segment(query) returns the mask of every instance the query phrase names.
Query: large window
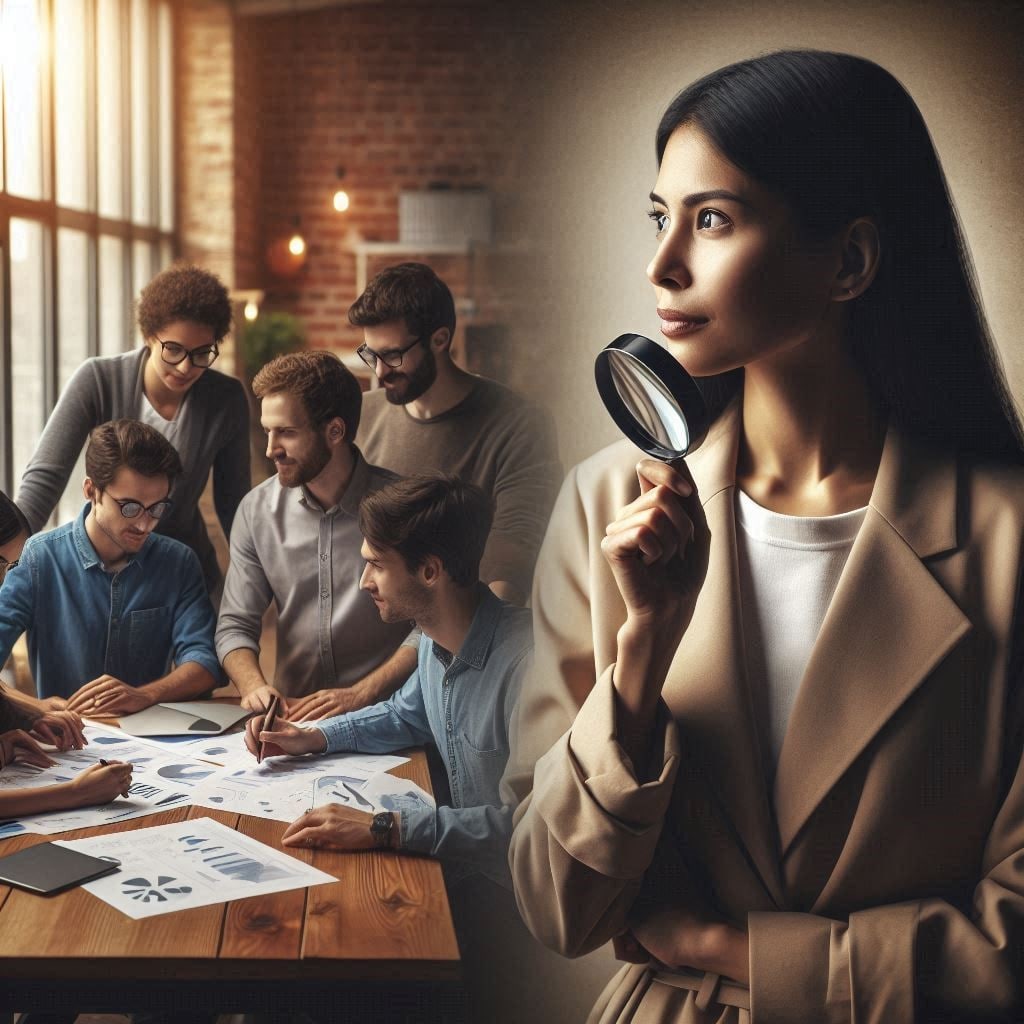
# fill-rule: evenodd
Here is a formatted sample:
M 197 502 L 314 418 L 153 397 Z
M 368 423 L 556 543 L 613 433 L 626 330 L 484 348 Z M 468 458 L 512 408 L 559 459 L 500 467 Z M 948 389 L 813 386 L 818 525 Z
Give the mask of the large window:
M 155 272 L 170 262 L 175 248 L 173 153 L 173 0 L 0 0 L 0 487 L 12 496 L 60 390 L 87 356 L 121 352 L 137 344 L 132 319 L 132 299 Z M 77 471 L 58 513 L 63 520 L 79 506 L 80 484 Z

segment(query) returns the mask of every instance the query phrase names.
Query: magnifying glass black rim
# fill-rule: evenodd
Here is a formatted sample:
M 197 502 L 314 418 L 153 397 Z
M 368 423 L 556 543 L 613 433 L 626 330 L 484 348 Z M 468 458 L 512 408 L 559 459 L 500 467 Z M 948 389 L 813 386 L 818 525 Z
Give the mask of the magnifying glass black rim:
M 663 461 L 669 461 L 681 457 L 697 448 L 704 438 L 709 425 L 707 408 L 702 395 L 695 382 L 666 350 L 650 339 L 637 334 L 624 334 L 609 343 L 596 357 L 595 366 L 596 383 L 602 400 L 619 429 L 639 448 L 648 454 Z M 684 450 L 671 449 L 660 443 L 645 430 L 628 410 L 616 387 L 611 369 L 611 351 L 619 351 L 633 358 L 652 371 L 675 399 L 686 421 L 690 441 Z

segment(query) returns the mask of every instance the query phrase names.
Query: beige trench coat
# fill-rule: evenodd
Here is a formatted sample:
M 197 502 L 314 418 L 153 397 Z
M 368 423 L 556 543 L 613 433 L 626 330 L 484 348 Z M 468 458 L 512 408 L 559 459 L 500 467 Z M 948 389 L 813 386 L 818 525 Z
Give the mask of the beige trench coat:
M 535 589 L 536 669 L 521 697 L 519 740 L 509 777 L 523 799 L 509 853 L 521 912 L 538 939 L 569 957 L 597 948 L 625 928 L 638 900 L 707 909 L 749 928 L 750 991 L 696 975 L 662 975 L 644 966 L 625 966 L 610 982 L 590 1019 L 603 1021 L 799 1024 L 1011 1019 L 1020 1012 L 1024 985 L 1024 700 L 1020 595 L 1024 509 L 1024 472 L 964 465 L 889 431 L 868 511 L 805 671 L 770 792 L 766 784 L 744 663 L 734 518 L 735 469 L 740 417 L 734 406 L 718 421 L 702 448 L 688 459 L 713 538 L 707 579 L 664 688 L 663 716 L 655 741 L 663 759 L 659 778 L 640 786 L 616 740 L 612 680 L 616 635 L 626 611 L 598 546 L 607 522 L 637 494 L 637 451 L 623 441 L 573 469 L 563 488 L 541 553 Z

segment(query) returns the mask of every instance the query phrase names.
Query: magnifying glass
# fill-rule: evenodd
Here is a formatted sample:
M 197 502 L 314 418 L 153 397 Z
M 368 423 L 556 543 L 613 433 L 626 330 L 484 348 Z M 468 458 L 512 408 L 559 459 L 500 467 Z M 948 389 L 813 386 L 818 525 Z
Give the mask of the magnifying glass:
M 605 406 L 622 432 L 649 456 L 668 462 L 694 451 L 704 440 L 710 422 L 707 407 L 695 381 L 666 350 L 648 338 L 634 334 L 624 334 L 617 338 L 598 354 L 595 366 L 597 387 Z

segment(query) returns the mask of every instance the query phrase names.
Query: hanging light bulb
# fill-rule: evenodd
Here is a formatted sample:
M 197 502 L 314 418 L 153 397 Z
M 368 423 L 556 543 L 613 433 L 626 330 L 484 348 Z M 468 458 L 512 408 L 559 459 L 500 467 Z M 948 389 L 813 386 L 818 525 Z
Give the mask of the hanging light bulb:
M 247 321 L 253 321 L 257 319 L 259 312 L 259 308 L 256 302 L 250 300 L 245 304 L 244 311 L 244 316 Z
M 306 250 L 306 244 L 304 239 L 301 234 L 295 232 L 289 240 L 288 245 L 289 252 L 295 256 L 302 256 Z
M 347 211 L 350 207 L 351 200 L 347 191 L 341 187 L 346 174 L 345 170 L 342 166 L 338 166 L 336 170 L 336 178 L 339 184 L 333 196 L 333 205 L 335 210 L 340 213 Z

